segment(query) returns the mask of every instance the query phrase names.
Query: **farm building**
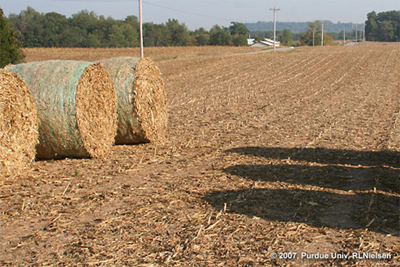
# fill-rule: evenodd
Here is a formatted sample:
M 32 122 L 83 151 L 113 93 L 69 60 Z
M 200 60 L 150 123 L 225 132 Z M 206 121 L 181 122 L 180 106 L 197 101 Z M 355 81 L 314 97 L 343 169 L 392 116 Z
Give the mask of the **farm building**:
M 256 47 L 272 46 L 274 45 L 274 41 L 270 39 L 266 38 L 265 38 L 261 41 L 257 41 L 254 39 L 249 38 L 248 40 L 247 38 L 247 42 L 249 46 Z M 279 41 L 275 41 L 276 47 L 278 47 L 280 46 L 280 42 Z

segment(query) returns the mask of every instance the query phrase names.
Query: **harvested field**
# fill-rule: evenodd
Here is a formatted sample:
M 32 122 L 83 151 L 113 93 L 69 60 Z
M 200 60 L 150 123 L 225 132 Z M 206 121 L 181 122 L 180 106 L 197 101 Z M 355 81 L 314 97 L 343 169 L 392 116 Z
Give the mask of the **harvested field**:
M 140 48 L 98 48 L 94 49 L 90 48 L 71 48 L 67 49 L 63 48 L 27 48 L 23 50 L 26 55 L 26 61 L 30 62 L 30 61 L 53 60 L 57 59 L 62 60 L 80 60 L 93 61 L 93 62 L 112 57 L 132 56 L 136 57 L 140 56 Z M 262 51 L 266 48 L 230 47 L 220 46 L 222 47 L 158 47 L 160 48 L 150 47 L 145 49 L 145 56 L 150 58 L 155 61 L 161 61 L 182 58 L 228 55 L 232 54 Z
M 350 47 L 321 47 L 296 49 L 292 52 L 205 56 L 193 56 L 160 61 L 158 65 L 163 73 L 169 108 L 168 140 L 163 144 L 146 144 L 134 146 L 116 146 L 107 160 L 92 159 L 35 162 L 35 170 L 0 185 L 0 262 L 4 265 L 48 265 L 57 263 L 61 265 L 108 266 L 113 265 L 144 266 L 400 266 L 399 182 L 400 166 L 399 118 L 400 104 L 400 45 L 396 43 L 366 43 Z M 328 259 L 308 259 L 303 253 L 328 253 Z M 367 259 L 367 255 L 380 255 L 391 259 Z M 290 256 L 286 252 L 296 253 L 296 259 L 279 259 Z M 110 49 L 109 57 L 115 56 Z

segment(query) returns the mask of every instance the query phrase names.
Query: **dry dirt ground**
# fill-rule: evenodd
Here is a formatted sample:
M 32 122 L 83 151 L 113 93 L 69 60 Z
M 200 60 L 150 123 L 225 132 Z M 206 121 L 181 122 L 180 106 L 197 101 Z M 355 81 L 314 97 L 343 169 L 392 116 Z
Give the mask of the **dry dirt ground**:
M 0 180 L 0 265 L 11 266 L 323 266 L 400 266 L 400 187 L 400 161 L 400 44 L 380 43 L 367 43 L 349 47 L 300 48 L 290 52 L 243 54 L 252 50 L 237 50 L 225 48 L 171 48 L 171 56 L 166 48 L 159 55 L 154 48 L 150 57 L 157 60 L 165 81 L 169 107 L 169 129 L 166 143 L 131 146 L 115 146 L 109 158 L 103 160 L 87 159 L 71 159 L 35 162 L 33 170 L 23 176 Z M 32 49 L 26 51 L 28 60 L 66 58 L 88 60 L 119 55 L 137 55 L 137 51 L 110 49 L 99 54 L 86 50 Z M 309 257 L 327 257 L 327 259 L 309 259 Z M 367 259 L 374 256 L 387 259 Z

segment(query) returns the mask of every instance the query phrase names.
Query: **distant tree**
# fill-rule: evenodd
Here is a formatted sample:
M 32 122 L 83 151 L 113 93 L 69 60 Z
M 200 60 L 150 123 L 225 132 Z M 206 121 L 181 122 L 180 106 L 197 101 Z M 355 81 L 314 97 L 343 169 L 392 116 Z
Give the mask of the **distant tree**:
M 233 45 L 236 46 L 247 46 L 248 44 L 246 36 L 242 35 L 235 35 L 232 40 Z
M 113 24 L 110 29 L 109 31 L 108 40 L 108 46 L 111 47 L 121 47 L 125 46 L 125 36 L 124 36 L 122 27 L 118 26 L 117 24 Z
M 379 26 L 379 32 L 378 36 L 380 41 L 396 41 L 395 34 L 395 27 L 394 29 L 393 24 L 391 21 L 385 20 L 387 21 L 382 21 Z
M 132 47 L 136 47 L 140 45 L 139 42 L 139 22 L 137 17 L 135 16 L 129 16 L 125 19 L 124 23 L 125 27 L 124 28 L 124 33 L 126 40 L 127 38 L 128 46 Z
M 365 35 L 367 41 L 394 41 L 392 42 L 400 41 L 400 11 L 393 11 L 381 12 L 377 14 L 375 11 L 368 13 L 367 17 L 367 21 L 365 23 Z
M 125 40 L 125 46 L 128 47 L 136 47 L 140 45 L 139 42 L 139 34 L 137 30 L 130 24 L 125 23 L 123 24 L 122 25 L 122 29 Z
M 189 32 L 185 24 L 180 24 L 178 20 L 176 19 L 169 19 L 166 25 L 167 28 L 171 34 L 171 41 L 172 41 L 171 45 L 178 46 L 185 46 L 188 42 L 189 36 Z
M 144 45 L 147 46 L 170 46 L 172 45 L 171 34 L 167 27 L 163 24 L 144 23 L 146 24 L 143 24 L 144 38 Z
M 335 45 L 334 38 L 329 34 L 324 34 L 324 45 L 330 46 L 331 45 Z
M 210 40 L 210 35 L 204 28 L 200 28 L 196 30 L 195 30 L 193 34 L 195 36 L 196 44 L 200 46 L 204 46 L 209 44 Z
M 293 42 L 293 36 L 292 32 L 288 29 L 284 29 L 286 30 L 283 30 L 279 37 L 280 43 L 287 46 L 291 46 Z
M 367 41 L 377 41 L 378 39 L 378 29 L 377 16 L 375 11 L 374 11 L 367 14 L 367 20 L 365 23 L 365 36 Z
M 62 41 L 60 37 L 61 34 L 63 30 L 64 30 L 66 26 L 67 28 L 68 20 L 64 15 L 59 14 L 55 12 L 51 12 L 44 15 L 43 18 L 44 24 L 42 25 L 43 29 L 43 36 L 42 45 L 48 47 L 54 47 L 61 46 Z
M 312 46 L 313 44 L 316 45 L 316 46 L 321 44 L 321 38 L 322 26 L 321 21 L 315 21 L 313 22 L 309 22 L 309 25 L 306 32 L 305 31 L 300 39 L 300 43 L 301 45 L 305 45 Z
M 229 33 L 231 34 L 232 38 L 232 44 L 236 46 L 247 46 L 247 39 L 249 34 L 249 30 L 247 28 L 245 24 L 237 22 L 231 22 L 231 26 L 229 28 Z
M 44 30 L 43 26 L 44 22 L 44 16 L 32 8 L 28 6 L 26 10 L 21 12 L 19 16 L 11 16 L 12 22 L 13 27 L 16 27 L 22 34 L 24 42 L 23 45 L 26 47 L 31 47 L 44 46 L 43 39 L 44 41 L 43 34 Z
M 139 45 L 139 23 L 136 16 L 129 16 L 122 20 L 116 20 L 110 17 L 99 16 L 95 13 L 84 10 L 74 14 L 69 18 L 63 15 L 53 12 L 45 14 L 38 12 L 29 6 L 27 10 L 23 11 L 18 15 L 12 14 L 9 16 L 10 24 L 19 29 L 23 36 L 25 47 L 134 47 Z M 177 46 L 200 45 L 232 45 L 241 46 L 247 45 L 248 30 L 245 24 L 237 22 L 232 22 L 230 26 L 227 28 L 216 25 L 208 32 L 204 28 L 194 31 L 189 31 L 185 24 L 181 23 L 175 19 L 170 19 L 164 24 L 145 23 L 143 26 L 144 30 L 144 42 L 145 46 Z
M 95 48 L 100 47 L 102 46 L 101 41 L 98 37 L 97 34 L 93 33 L 89 33 L 86 38 L 84 38 L 81 42 L 81 46 L 84 47 L 91 47 Z M 73 44 L 72 46 L 74 46 Z
M 127 17 L 126 17 L 124 21 L 126 23 L 132 26 L 134 29 L 139 30 L 139 22 L 137 17 L 132 15 L 131 15 Z
M 16 30 L 10 28 L 8 20 L 4 15 L 3 11 L 0 7 L 0 66 L 1 68 L 8 64 L 13 63 L 17 63 L 21 62 L 24 57 L 22 52 L 19 38 L 21 38 Z
M 226 28 L 221 28 L 220 26 L 216 25 L 212 27 L 212 28 L 210 31 L 210 45 L 217 45 L 221 46 L 232 45 L 233 38 Z
M 229 28 L 229 31 L 232 36 L 238 35 L 242 35 L 246 37 L 246 39 L 249 33 L 249 30 L 248 30 L 246 25 L 242 23 L 236 22 L 231 22 L 231 24 Z

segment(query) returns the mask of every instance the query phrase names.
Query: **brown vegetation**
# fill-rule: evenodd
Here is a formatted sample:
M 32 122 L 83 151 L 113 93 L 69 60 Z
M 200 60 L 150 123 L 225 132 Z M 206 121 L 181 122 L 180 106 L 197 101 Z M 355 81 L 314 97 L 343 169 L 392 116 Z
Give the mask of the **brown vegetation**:
M 38 142 L 38 119 L 34 100 L 28 88 L 21 78 L 15 74 L 4 71 L 0 71 L 0 181 L 4 177 L 21 173 L 29 168 L 35 157 L 35 147 Z
M 135 146 L 115 146 L 108 160 L 91 159 L 35 162 L 35 170 L 0 185 L 0 263 L 12 265 L 46 265 L 50 264 L 96 266 L 319 266 L 395 266 L 400 264 L 399 205 L 400 194 L 398 185 L 400 145 L 398 135 L 399 118 L 400 44 L 367 44 L 350 47 L 327 47 L 301 48 L 291 52 L 230 55 L 180 57 L 158 62 L 163 75 L 169 107 L 168 138 L 164 144 L 147 144 Z M 301 257 L 301 252 L 316 253 L 351 253 L 347 259 L 312 260 Z M 374 260 L 351 257 L 353 253 L 390 253 L 391 259 Z M 272 253 L 297 252 L 297 259 L 274 259 Z M 108 57 L 117 56 L 110 49 Z M 52 57 L 50 49 L 46 57 Z M 182 49 L 183 54 L 192 52 Z

